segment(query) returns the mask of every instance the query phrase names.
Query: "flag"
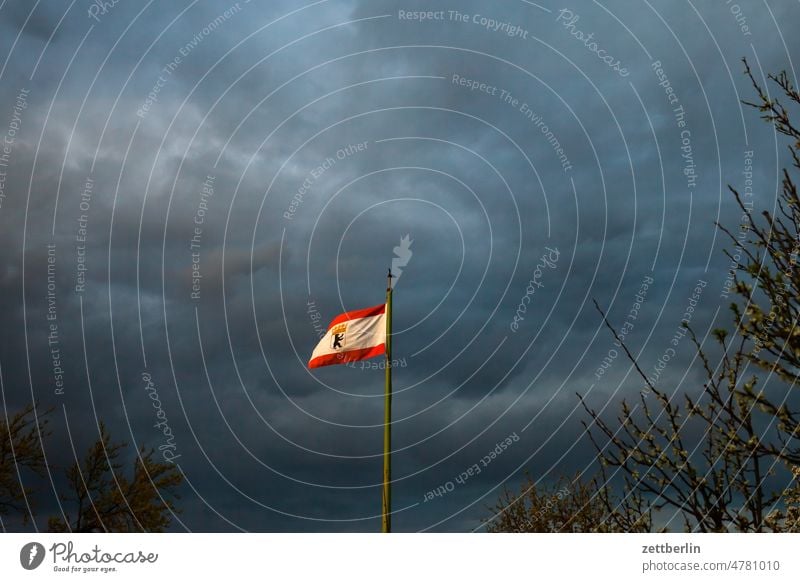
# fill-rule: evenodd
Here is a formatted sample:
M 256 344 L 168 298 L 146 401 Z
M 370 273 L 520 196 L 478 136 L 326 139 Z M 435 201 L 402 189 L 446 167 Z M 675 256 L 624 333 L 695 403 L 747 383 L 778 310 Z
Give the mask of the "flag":
M 327 332 L 313 351 L 308 367 L 313 368 L 362 360 L 385 354 L 386 332 L 386 305 L 382 304 L 374 307 L 347 312 L 335 317 L 329 325 Z

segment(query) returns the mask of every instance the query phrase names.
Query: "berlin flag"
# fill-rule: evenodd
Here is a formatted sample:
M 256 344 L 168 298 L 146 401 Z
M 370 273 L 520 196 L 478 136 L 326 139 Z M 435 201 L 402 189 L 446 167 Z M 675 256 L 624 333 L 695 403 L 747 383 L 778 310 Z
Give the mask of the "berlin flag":
M 313 368 L 362 360 L 385 354 L 386 330 L 386 308 L 385 303 L 374 307 L 347 312 L 335 317 L 329 325 L 327 332 L 313 351 L 308 367 Z

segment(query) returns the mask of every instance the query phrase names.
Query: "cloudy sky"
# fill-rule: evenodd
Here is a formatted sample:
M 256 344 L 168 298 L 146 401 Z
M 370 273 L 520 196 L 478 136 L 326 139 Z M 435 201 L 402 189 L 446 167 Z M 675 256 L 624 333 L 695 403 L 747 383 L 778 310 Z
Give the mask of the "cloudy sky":
M 305 365 L 322 329 L 336 314 L 384 302 L 385 274 L 404 235 L 413 241 L 394 294 L 394 423 L 394 530 L 473 531 L 504 485 L 516 488 L 526 472 L 546 483 L 595 468 L 576 392 L 598 409 L 635 396 L 642 387 L 591 304 L 596 298 L 618 327 L 629 320 L 626 338 L 645 371 L 654 372 L 692 300 L 697 336 L 728 323 L 726 242 L 714 221 L 736 228 L 741 217 L 727 186 L 744 190 L 749 175 L 756 209 L 771 209 L 775 201 L 786 144 L 741 101 L 755 98 L 740 61 L 746 56 L 757 78 L 792 67 L 800 48 L 794 29 L 800 7 L 792 2 L 675 2 L 475 0 L 436 2 L 383 0 L 114 2 L 1 0 L 0 10 L 0 197 L 1 380 L 5 409 L 12 414 L 34 398 L 54 409 L 46 451 L 52 467 L 64 467 L 97 436 L 97 421 L 106 421 L 114 439 L 163 450 L 186 476 L 174 531 L 379 531 L 384 371 L 338 366 L 309 371 Z M 657 385 L 671 392 L 699 389 L 693 348 L 686 338 L 658 371 Z M 37 528 L 60 509 L 48 480 L 37 495 Z M 487 464 L 480 461 L 509 436 L 514 443 Z M 477 464 L 481 471 L 457 482 L 455 478 Z

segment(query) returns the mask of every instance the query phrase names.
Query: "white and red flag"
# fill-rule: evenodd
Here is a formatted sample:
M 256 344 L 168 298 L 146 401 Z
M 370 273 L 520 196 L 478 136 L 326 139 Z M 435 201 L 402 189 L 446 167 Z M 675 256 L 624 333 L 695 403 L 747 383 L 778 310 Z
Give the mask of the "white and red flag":
M 314 368 L 362 360 L 385 354 L 386 332 L 386 308 L 385 303 L 374 307 L 346 312 L 334 318 L 329 325 L 327 332 L 322 338 L 314 350 L 308 364 L 309 368 Z

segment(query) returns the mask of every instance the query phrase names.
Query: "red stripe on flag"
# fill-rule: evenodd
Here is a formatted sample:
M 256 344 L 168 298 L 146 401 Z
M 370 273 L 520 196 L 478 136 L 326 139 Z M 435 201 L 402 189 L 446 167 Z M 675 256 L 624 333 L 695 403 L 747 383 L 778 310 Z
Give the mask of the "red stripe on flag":
M 328 329 L 330 329 L 336 325 L 343 322 L 367 317 L 380 315 L 385 312 L 385 303 L 377 306 L 346 312 L 335 317 L 329 325 Z
M 373 347 L 323 355 L 309 361 L 308 368 L 314 368 L 331 365 L 342 364 L 366 359 L 385 354 L 385 344 L 381 344 Z

